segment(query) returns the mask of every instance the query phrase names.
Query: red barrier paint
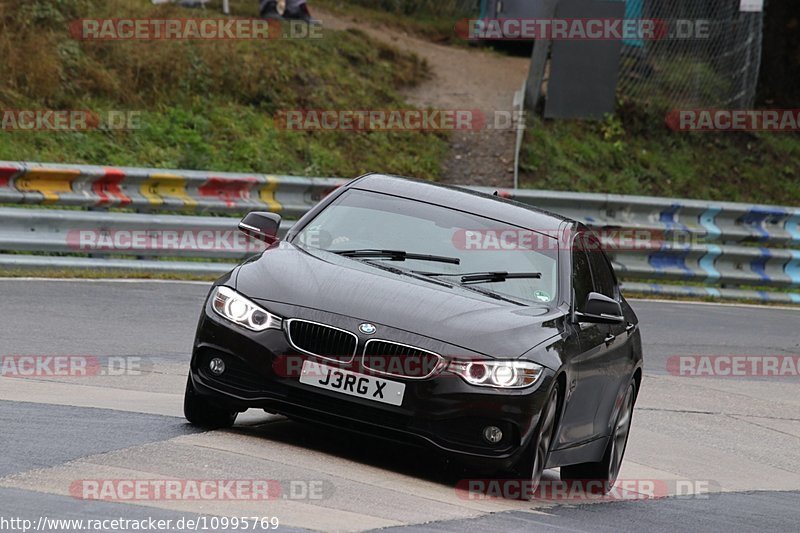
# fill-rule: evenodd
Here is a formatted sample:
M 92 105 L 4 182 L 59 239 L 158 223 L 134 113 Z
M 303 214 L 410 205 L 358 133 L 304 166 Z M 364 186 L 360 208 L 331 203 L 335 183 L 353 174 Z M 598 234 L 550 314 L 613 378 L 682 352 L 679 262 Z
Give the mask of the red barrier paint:
M 234 179 L 218 178 L 211 177 L 198 189 L 201 196 L 217 198 L 225 202 L 227 207 L 235 207 L 238 201 L 250 199 L 251 190 L 259 181 L 255 178 L 238 178 Z
M 10 179 L 20 172 L 20 169 L 16 167 L 0 167 L 0 187 L 8 187 L 9 185 Z
M 131 199 L 121 190 L 120 185 L 126 176 L 123 171 L 113 168 L 104 168 L 105 175 L 92 184 L 92 190 L 100 199 L 97 205 L 109 205 L 117 203 L 121 206 L 125 206 L 131 204 Z

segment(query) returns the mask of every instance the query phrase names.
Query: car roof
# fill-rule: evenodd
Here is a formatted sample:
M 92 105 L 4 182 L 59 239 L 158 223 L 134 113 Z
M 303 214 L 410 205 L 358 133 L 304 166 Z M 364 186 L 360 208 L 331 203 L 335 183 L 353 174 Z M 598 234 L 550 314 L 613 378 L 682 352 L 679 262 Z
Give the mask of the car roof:
M 505 222 L 536 231 L 556 231 L 564 222 L 575 223 L 573 220 L 521 203 L 501 197 L 458 187 L 437 184 L 417 179 L 381 174 L 369 174 L 356 179 L 345 187 L 399 196 L 405 198 L 446 206 L 485 217 Z

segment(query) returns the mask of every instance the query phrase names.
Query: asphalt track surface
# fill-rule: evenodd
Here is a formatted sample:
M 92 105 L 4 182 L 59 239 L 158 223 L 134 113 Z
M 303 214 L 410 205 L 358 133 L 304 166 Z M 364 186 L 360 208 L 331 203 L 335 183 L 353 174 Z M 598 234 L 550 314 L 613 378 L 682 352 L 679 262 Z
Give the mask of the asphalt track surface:
M 361 531 L 379 529 L 422 531 L 796 531 L 800 513 L 800 381 L 797 377 L 686 378 L 668 372 L 668 360 L 678 355 L 800 355 L 800 310 L 643 301 L 631 302 L 641 319 L 646 360 L 644 385 L 637 406 L 621 481 L 664 487 L 670 497 L 648 500 L 632 489 L 609 501 L 587 503 L 585 497 L 529 502 L 506 499 L 470 499 L 453 489 L 460 477 L 441 457 L 412 448 L 292 422 L 280 417 L 248 411 L 230 431 L 202 432 L 187 425 L 181 415 L 182 394 L 196 321 L 208 286 L 200 283 L 0 280 L 0 356 L 93 356 L 102 364 L 135 364 L 137 372 L 86 377 L 0 377 L 0 530 L 16 530 L 2 519 L 86 519 L 186 520 L 218 516 L 279 517 L 281 531 L 304 530 Z M 300 489 L 271 501 L 184 501 L 143 499 L 125 502 L 84 500 L 69 490 L 78 479 L 273 479 Z M 46 530 L 75 531 L 77 527 L 52 526 Z M 316 498 L 304 493 L 302 488 L 317 487 Z M 546 480 L 557 480 L 556 471 L 547 471 Z

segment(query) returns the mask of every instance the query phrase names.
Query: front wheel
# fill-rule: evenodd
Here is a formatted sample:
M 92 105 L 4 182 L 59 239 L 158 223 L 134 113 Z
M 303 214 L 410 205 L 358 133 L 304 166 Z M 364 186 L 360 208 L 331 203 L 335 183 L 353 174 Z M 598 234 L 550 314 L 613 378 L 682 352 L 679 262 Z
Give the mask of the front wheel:
M 196 393 L 190 375 L 186 387 L 184 401 L 184 414 L 186 419 L 193 425 L 208 429 L 219 429 L 232 427 L 238 415 L 238 412 L 223 407 Z
M 621 408 L 616 420 L 613 431 L 602 460 L 595 463 L 584 463 L 561 468 L 561 480 L 568 481 L 594 482 L 594 486 L 600 488 L 603 494 L 608 493 L 613 487 L 616 482 L 623 460 L 631 425 L 635 399 L 635 384 L 631 383 L 628 388 Z
M 527 499 L 533 499 L 540 484 L 543 473 L 546 466 L 555 432 L 558 412 L 558 404 L 559 386 L 555 385 L 549 396 L 548 400 L 542 409 L 535 437 L 531 442 L 526 454 L 517 467 L 517 473 L 529 480 L 523 496 Z

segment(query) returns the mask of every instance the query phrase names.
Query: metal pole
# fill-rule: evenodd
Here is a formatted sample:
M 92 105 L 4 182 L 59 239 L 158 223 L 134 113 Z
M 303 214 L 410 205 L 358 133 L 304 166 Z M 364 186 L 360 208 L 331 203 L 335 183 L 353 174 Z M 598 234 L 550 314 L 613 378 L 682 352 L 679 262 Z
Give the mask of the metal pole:
M 530 66 L 525 99 L 525 108 L 531 111 L 534 111 L 540 95 L 541 86 L 549 53 L 551 43 L 549 39 L 535 41 Z M 555 18 L 556 8 L 559 0 L 543 0 L 545 17 L 551 19 Z

